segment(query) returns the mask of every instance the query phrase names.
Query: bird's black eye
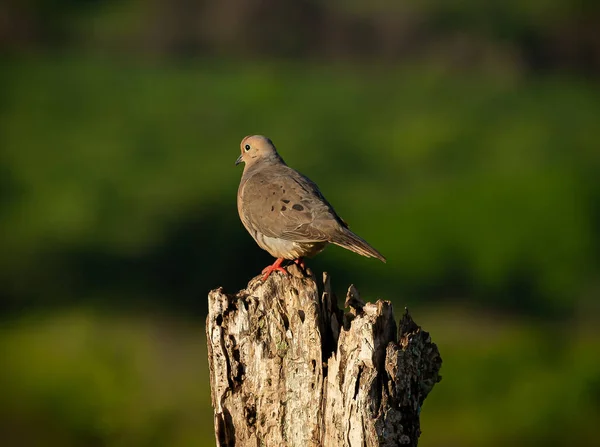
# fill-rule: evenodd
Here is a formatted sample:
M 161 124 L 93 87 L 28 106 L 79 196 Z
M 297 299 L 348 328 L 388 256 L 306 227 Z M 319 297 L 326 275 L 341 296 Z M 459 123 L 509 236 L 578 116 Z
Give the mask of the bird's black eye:
M 246 144 L 244 148 L 245 148 L 245 151 L 249 151 L 251 148 L 252 147 L 248 144 Z

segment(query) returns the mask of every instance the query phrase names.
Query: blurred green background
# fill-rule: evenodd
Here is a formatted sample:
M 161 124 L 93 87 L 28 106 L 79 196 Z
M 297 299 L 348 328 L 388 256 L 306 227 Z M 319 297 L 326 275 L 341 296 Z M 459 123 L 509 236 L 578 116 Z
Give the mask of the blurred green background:
M 405 305 L 439 345 L 444 360 L 443 379 L 427 400 L 422 413 L 422 446 L 600 446 L 600 224 L 600 60 L 600 4 L 590 0 L 474 1 L 255 1 L 193 2 L 186 0 L 4 0 L 0 5 L 0 436 L 2 446 L 214 446 L 204 331 L 207 291 L 220 286 L 234 293 L 273 259 L 257 247 L 238 219 L 235 200 L 241 169 L 233 167 L 242 137 L 256 132 L 270 136 L 287 162 L 313 179 L 351 227 L 388 257 L 385 265 L 332 246 L 309 264 L 315 272 L 329 271 L 339 296 L 352 281 L 367 299 L 391 298 L 398 314 Z

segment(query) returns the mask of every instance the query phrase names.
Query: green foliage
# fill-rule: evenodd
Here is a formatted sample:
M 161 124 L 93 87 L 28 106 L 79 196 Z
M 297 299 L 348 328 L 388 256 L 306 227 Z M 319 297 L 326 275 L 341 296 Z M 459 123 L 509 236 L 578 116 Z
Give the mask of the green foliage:
M 0 351 L 3 357 L 0 372 L 0 392 L 2 396 L 0 431 L 10 436 L 8 445 L 104 445 L 127 446 L 137 445 L 160 446 L 214 445 L 205 341 L 202 328 L 186 323 L 181 319 L 173 320 L 148 316 L 133 316 L 106 314 L 83 310 L 76 310 L 56 314 L 30 316 L 0 327 Z M 37 423 L 36 429 L 31 429 L 30 423 Z
M 560 322 L 544 324 L 539 322 L 476 314 L 447 309 L 439 309 L 423 314 L 423 320 L 418 322 L 429 329 L 444 358 L 443 378 L 425 402 L 422 415 L 423 445 L 498 446 L 510 444 L 516 445 L 563 446 L 573 445 L 594 446 L 600 440 L 594 427 L 600 415 L 600 395 L 598 391 L 598 378 L 600 374 L 600 362 L 594 354 L 600 347 L 600 336 L 595 325 Z
M 5 59 L 0 77 L 0 292 L 7 313 L 0 331 L 0 431 L 16 445 L 213 445 L 203 329 L 180 314 L 203 313 L 206 291 L 221 284 L 233 292 L 270 261 L 243 230 L 236 213 L 235 196 L 241 170 L 233 166 L 242 136 L 261 132 L 273 138 L 287 162 L 314 179 L 352 228 L 388 256 L 386 265 L 331 247 L 309 263 L 314 271 L 329 271 L 339 286 L 354 282 L 364 296 L 393 298 L 397 307 L 458 298 L 467 307 L 509 310 L 522 317 L 501 319 L 444 309 L 417 312 L 415 316 L 441 346 L 444 379 L 425 402 L 422 445 L 498 446 L 503 445 L 596 445 L 600 396 L 597 330 L 573 318 L 572 330 L 524 316 L 557 314 L 597 317 L 600 188 L 597 179 L 600 162 L 596 133 L 600 94 L 596 85 L 571 78 L 450 75 L 427 67 L 389 69 L 275 62 L 232 64 L 205 60 L 178 67 L 68 56 L 53 59 L 31 58 Z
M 8 445 L 50 445 L 164 446 L 214 445 L 203 325 L 149 315 L 103 314 L 86 309 L 25 317 L 0 328 L 0 351 L 3 357 L 0 372 L 0 392 L 2 396 L 0 431 L 10 434 Z M 596 427 L 600 412 L 600 361 L 595 353 L 600 349 L 600 335 L 596 327 L 534 324 L 530 321 L 493 318 L 446 309 L 416 311 L 415 318 L 428 329 L 438 343 L 444 359 L 443 378 L 425 402 L 422 414 L 422 446 L 503 446 L 507 444 L 548 446 L 597 445 L 600 440 Z
M 566 79 L 512 80 L 453 77 L 423 70 L 346 72 L 343 67 L 308 67 L 292 64 L 247 64 L 241 67 L 208 62 L 178 69 L 130 64 L 108 65 L 96 60 L 14 61 L 2 74 L 4 89 L 1 122 L 3 179 L 0 230 L 0 243 L 6 255 L 0 261 L 0 270 L 11 296 L 34 296 L 42 284 L 46 295 L 68 297 L 89 289 L 97 265 L 125 262 L 141 265 L 139 279 L 172 265 L 185 270 L 191 262 L 205 266 L 204 254 L 210 249 L 211 265 L 196 279 L 205 290 L 215 285 L 214 278 L 226 278 L 228 266 L 242 248 L 257 250 L 239 225 L 234 200 L 240 171 L 231 165 L 237 156 L 239 139 L 252 132 L 270 135 L 287 161 L 314 179 L 350 225 L 390 259 L 386 267 L 332 249 L 314 262 L 317 268 L 351 269 L 359 276 L 379 278 L 382 285 L 364 292 L 389 296 L 396 291 L 400 274 L 404 294 L 425 298 L 437 295 L 439 288 L 521 309 L 569 309 L 593 292 L 600 261 L 595 254 L 599 245 L 597 205 L 600 195 L 595 176 L 600 164 L 594 133 L 600 104 L 596 87 Z M 267 257 L 239 263 L 248 278 Z M 179 259 L 166 252 L 175 241 L 189 251 Z M 134 274 L 122 281 L 136 282 Z

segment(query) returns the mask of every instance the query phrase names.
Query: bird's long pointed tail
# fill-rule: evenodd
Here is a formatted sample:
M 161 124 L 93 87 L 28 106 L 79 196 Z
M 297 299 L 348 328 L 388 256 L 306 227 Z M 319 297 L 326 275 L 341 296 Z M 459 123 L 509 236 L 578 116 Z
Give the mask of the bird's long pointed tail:
M 386 258 L 364 240 L 347 228 L 342 227 L 338 233 L 332 238 L 330 242 L 366 257 L 374 257 L 385 263 L 386 262 Z

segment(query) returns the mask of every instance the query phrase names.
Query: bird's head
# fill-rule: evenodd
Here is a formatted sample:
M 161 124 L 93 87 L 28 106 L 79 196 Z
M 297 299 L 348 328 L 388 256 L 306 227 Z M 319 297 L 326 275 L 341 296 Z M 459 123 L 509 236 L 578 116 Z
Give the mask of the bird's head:
M 268 162 L 283 162 L 274 145 L 270 139 L 261 135 L 254 135 L 252 136 L 246 136 L 241 142 L 240 146 L 241 154 L 238 158 L 235 163 L 237 165 L 242 162 L 244 162 L 247 168 L 257 163 Z

